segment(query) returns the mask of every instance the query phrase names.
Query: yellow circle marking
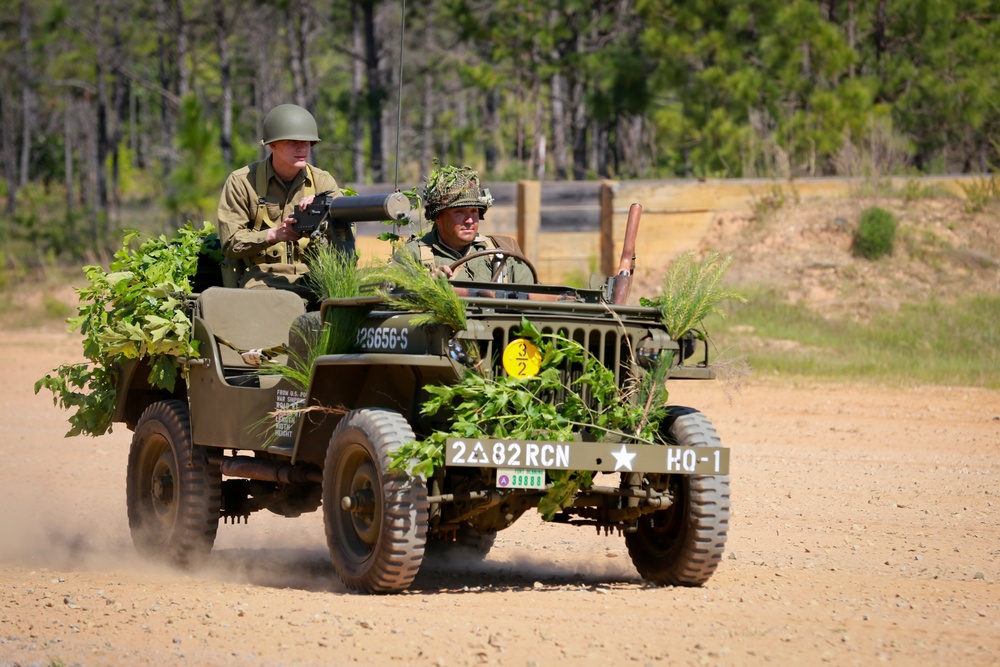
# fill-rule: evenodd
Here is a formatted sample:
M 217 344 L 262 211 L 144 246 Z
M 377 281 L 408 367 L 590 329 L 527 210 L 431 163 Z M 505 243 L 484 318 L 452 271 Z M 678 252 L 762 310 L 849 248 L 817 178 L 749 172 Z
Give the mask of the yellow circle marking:
M 540 369 L 541 358 L 538 348 L 527 339 L 520 338 L 512 341 L 506 346 L 503 355 L 503 362 L 504 368 L 509 376 L 522 378 L 536 376 Z

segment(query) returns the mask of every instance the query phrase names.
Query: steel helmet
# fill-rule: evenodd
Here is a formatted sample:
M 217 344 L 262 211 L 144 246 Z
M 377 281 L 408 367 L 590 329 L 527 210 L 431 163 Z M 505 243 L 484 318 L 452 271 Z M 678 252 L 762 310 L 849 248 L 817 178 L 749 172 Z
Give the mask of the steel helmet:
M 426 220 L 433 220 L 443 211 L 453 208 L 478 208 L 483 216 L 493 202 L 493 198 L 488 189 L 482 189 L 477 172 L 468 166 L 456 167 L 450 165 L 441 167 L 432 171 L 425 186 L 424 193 L 425 214 Z
M 309 111 L 302 107 L 294 104 L 283 104 L 270 109 L 263 122 L 263 129 L 261 142 L 266 145 L 280 140 L 319 142 L 317 126 L 315 119 Z

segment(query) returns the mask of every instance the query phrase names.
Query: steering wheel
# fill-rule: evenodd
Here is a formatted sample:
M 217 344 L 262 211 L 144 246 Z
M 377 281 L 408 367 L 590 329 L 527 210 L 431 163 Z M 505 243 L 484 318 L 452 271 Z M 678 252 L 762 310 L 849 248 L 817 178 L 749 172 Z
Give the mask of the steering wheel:
M 484 256 L 502 256 L 499 266 L 494 272 L 495 273 L 502 269 L 508 259 L 515 259 L 526 265 L 531 272 L 534 282 L 539 283 L 537 271 L 534 266 L 526 257 L 516 251 L 499 248 L 477 251 L 464 256 L 452 263 L 449 268 L 454 272 L 459 267 L 473 259 Z

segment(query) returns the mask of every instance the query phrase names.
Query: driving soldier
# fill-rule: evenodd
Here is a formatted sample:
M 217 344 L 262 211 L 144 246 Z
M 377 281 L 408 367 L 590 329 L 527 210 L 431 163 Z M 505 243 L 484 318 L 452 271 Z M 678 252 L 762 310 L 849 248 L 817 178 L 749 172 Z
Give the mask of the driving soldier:
M 319 140 L 316 121 L 308 110 L 293 104 L 282 104 L 272 109 L 264 118 L 261 143 L 270 149 L 270 156 L 230 173 L 222 191 L 217 214 L 219 235 L 225 260 L 223 265 L 227 286 L 289 289 L 308 299 L 313 297 L 301 278 L 307 271 L 307 250 L 315 241 L 312 237 L 299 238 L 292 215 L 296 206 L 304 210 L 318 194 L 329 192 L 334 198 L 342 193 L 332 175 L 309 164 L 311 149 Z M 342 227 L 331 232 L 338 247 L 351 252 L 354 248 L 354 229 Z
M 478 174 L 470 167 L 443 166 L 431 172 L 424 190 L 425 218 L 433 223 L 432 229 L 420 238 L 412 238 L 403 249 L 430 269 L 433 274 L 464 281 L 530 284 L 534 282 L 531 270 L 524 263 L 512 258 L 507 258 L 500 253 L 476 257 L 453 270 L 450 265 L 477 252 L 495 249 L 521 254 L 512 237 L 479 235 L 479 223 L 494 200 L 487 189 L 482 189 Z

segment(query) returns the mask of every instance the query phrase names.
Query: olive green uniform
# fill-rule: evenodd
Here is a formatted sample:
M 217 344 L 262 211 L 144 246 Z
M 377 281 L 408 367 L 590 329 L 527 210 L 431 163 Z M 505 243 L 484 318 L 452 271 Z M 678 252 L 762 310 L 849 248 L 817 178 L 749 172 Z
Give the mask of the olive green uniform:
M 305 296 L 310 296 L 305 286 L 296 284 L 308 270 L 305 261 L 305 251 L 311 242 L 310 238 L 301 238 L 296 242 L 268 243 L 266 238 L 268 229 L 279 224 L 292 214 L 300 200 L 308 193 L 317 194 L 328 191 L 335 197 L 341 194 L 334 178 L 328 172 L 311 166 L 307 169 L 302 169 L 289 184 L 275 174 L 270 157 L 232 172 L 223 187 L 217 212 L 218 228 L 223 253 L 227 260 L 240 260 L 246 267 L 238 281 L 241 287 L 290 289 Z M 259 203 L 256 185 L 258 169 L 266 169 L 266 187 L 263 205 Z M 257 224 L 259 204 L 264 207 L 261 225 Z
M 479 234 L 464 251 L 457 251 L 442 243 L 436 227 L 420 238 L 410 240 L 403 249 L 417 260 L 432 269 L 443 265 L 447 266 L 469 254 L 499 247 L 490 237 Z M 530 269 L 523 263 L 513 258 L 507 259 L 499 280 L 493 281 L 495 259 L 490 256 L 483 256 L 474 259 L 457 268 L 453 279 L 463 281 L 512 283 L 517 284 L 534 284 L 534 279 Z

